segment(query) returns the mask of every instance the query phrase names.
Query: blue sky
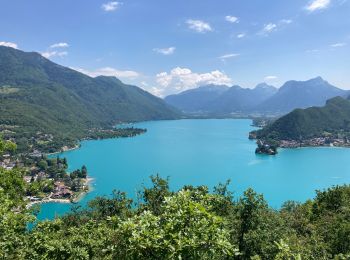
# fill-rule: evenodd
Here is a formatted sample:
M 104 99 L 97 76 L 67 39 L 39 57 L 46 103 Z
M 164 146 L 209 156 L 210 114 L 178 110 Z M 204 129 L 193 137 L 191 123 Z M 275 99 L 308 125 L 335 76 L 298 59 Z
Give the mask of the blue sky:
M 113 75 L 125 82 L 137 85 L 155 94 L 162 96 L 209 83 L 230 85 L 237 84 L 243 87 L 252 87 L 261 82 L 265 81 L 278 87 L 289 79 L 304 80 L 320 75 L 331 83 L 342 88 L 350 89 L 350 0 L 295 0 L 291 1 L 271 0 L 179 0 L 175 1 L 153 0 L 122 0 L 118 1 L 88 0 L 0 0 L 0 44 L 16 47 L 25 51 L 37 51 L 55 62 L 75 69 L 92 76 L 101 75 Z

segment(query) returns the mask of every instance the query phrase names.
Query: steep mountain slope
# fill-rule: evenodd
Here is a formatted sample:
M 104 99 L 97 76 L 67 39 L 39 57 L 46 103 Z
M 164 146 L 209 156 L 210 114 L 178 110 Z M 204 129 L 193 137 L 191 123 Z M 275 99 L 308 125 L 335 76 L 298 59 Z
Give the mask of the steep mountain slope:
M 238 86 L 229 87 L 225 86 L 216 86 L 214 85 L 204 86 L 186 91 L 178 94 L 169 96 L 165 98 L 166 102 L 183 111 L 193 113 L 221 114 L 228 114 L 238 112 L 248 113 L 252 108 L 264 101 L 273 95 L 277 90 L 273 87 L 263 83 L 252 89 L 245 89 Z
M 288 81 L 280 88 L 276 94 L 261 104 L 256 107 L 256 111 L 264 112 L 266 113 L 270 112 L 277 113 L 287 113 L 297 108 L 305 108 L 313 106 L 323 106 L 327 100 L 333 97 L 340 96 L 345 96 L 347 92 L 332 85 L 327 82 L 320 77 L 315 78 L 307 81 Z
M 350 100 L 339 97 L 335 97 L 327 101 L 325 107 L 313 107 L 305 109 L 297 109 L 290 113 L 280 118 L 269 126 L 257 132 L 257 138 L 261 139 L 288 140 L 297 140 L 323 136 L 325 132 L 338 134 L 339 133 L 350 133 Z
M 224 85 L 208 85 L 206 86 L 202 86 L 198 88 L 192 89 L 182 92 L 178 94 L 172 95 L 165 97 L 165 101 L 169 104 L 185 112 L 191 112 L 189 113 L 198 112 L 210 112 L 210 103 L 221 95 L 229 89 L 229 87 Z
M 116 78 L 110 77 L 102 77 L 92 78 L 81 73 L 54 63 L 35 53 L 29 53 L 6 47 L 0 46 L 0 125 L 16 125 L 18 129 L 29 132 L 40 131 L 58 136 L 82 137 L 90 128 L 109 127 L 119 121 L 134 121 L 177 118 L 179 114 L 176 110 L 170 107 L 162 100 L 137 87 L 124 84 Z

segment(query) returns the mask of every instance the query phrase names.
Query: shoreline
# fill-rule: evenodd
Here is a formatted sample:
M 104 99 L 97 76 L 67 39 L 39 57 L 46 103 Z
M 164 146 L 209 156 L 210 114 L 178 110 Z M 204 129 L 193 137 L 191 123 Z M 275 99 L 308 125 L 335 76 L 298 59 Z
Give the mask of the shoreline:
M 28 209 L 38 204 L 38 205 L 42 204 L 51 203 L 60 203 L 67 204 L 72 203 L 72 201 L 68 199 L 58 199 L 44 198 L 46 199 L 36 201 L 32 201 L 27 204 L 26 207 Z
M 304 145 L 306 146 L 290 147 L 277 147 L 280 149 L 290 150 L 294 149 L 311 148 L 350 148 L 350 146 L 349 145 L 345 146 L 340 146 L 332 145 L 334 146 L 328 145 L 319 145 L 315 146 L 309 145 L 308 146 Z
M 86 182 L 85 184 L 89 187 L 87 191 L 85 191 L 79 192 L 79 193 L 75 198 L 69 199 L 59 199 L 45 198 L 41 200 L 35 201 L 30 201 L 26 206 L 27 210 L 28 209 L 37 204 L 40 205 L 40 204 L 53 203 L 73 204 L 80 202 L 89 192 L 93 191 L 92 183 L 94 180 L 94 178 L 88 177 L 86 178 Z
M 344 144 L 336 143 L 338 144 L 331 143 L 329 144 L 314 144 L 316 145 L 309 144 L 289 145 L 282 145 L 277 148 L 288 149 L 306 148 L 322 148 L 320 147 L 329 148 L 350 148 L 350 144 Z
M 137 133 L 133 135 L 121 136 L 111 136 L 103 137 L 105 136 L 95 138 L 87 137 L 79 139 L 76 140 L 77 144 L 76 145 L 72 147 L 64 146 L 58 151 L 50 153 L 44 153 L 45 155 L 50 156 L 67 152 L 79 149 L 81 148 L 81 144 L 83 141 L 102 140 L 109 139 L 122 138 L 126 138 L 135 137 L 139 135 L 141 135 L 147 132 L 147 129 L 136 128 L 134 129 L 142 130 L 142 132 L 141 133 Z M 136 124 L 134 123 L 121 123 L 124 124 Z M 122 129 L 124 128 L 119 128 Z
M 72 204 L 77 203 L 83 199 L 88 193 L 94 190 L 92 183 L 95 179 L 87 176 L 85 184 L 88 188 L 88 190 L 77 192 L 77 196 L 72 197 L 74 198 L 64 199 L 59 199 L 45 198 L 41 200 L 33 201 L 29 201 L 27 205 L 26 204 L 26 208 L 30 208 L 36 204 L 53 203 L 62 203 L 67 204 L 71 203 Z M 130 136 L 119 136 L 115 137 L 111 136 L 112 137 L 92 138 L 85 138 L 78 140 L 78 143 L 74 146 L 73 147 L 63 146 L 60 151 L 58 151 L 50 153 L 45 153 L 46 156 L 52 156 L 71 151 L 76 150 L 81 148 L 81 142 L 83 141 L 111 139 L 118 138 L 128 138 L 143 134 L 148 131 L 146 130 L 148 129 L 142 129 L 140 130 L 145 130 L 141 133 Z M 120 122 L 114 126 L 121 125 L 125 125 L 134 124 L 138 122 Z
M 255 151 L 256 154 L 274 155 L 278 154 L 278 150 L 283 149 L 287 150 L 290 149 L 313 148 L 350 148 L 350 144 L 349 140 L 339 139 L 341 138 L 335 139 L 328 139 L 324 137 L 317 137 L 310 139 L 306 139 L 301 141 L 293 140 L 273 140 L 269 142 L 256 138 L 256 134 L 250 131 L 248 139 L 256 141 L 257 147 Z
M 64 149 L 64 147 L 61 147 L 63 148 L 59 151 L 51 153 L 46 153 L 47 156 L 51 156 L 53 155 L 62 153 L 71 151 L 76 150 L 82 147 L 81 146 L 80 142 L 79 141 L 79 144 L 78 144 L 73 147 Z
M 71 201 L 72 204 L 80 202 L 87 194 L 94 190 L 92 184 L 95 179 L 90 177 L 87 177 L 86 180 L 85 185 L 88 186 L 88 190 L 87 191 L 83 191 L 81 192 L 72 200 Z

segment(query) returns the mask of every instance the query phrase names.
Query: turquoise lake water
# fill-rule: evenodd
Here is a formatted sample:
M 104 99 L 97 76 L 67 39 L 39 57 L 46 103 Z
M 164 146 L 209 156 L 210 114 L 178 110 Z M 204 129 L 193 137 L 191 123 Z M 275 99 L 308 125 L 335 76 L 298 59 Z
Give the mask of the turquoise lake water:
M 235 119 L 215 120 L 192 120 L 158 121 L 139 123 L 134 126 L 147 128 L 147 133 L 133 138 L 112 139 L 97 141 L 84 141 L 80 149 L 59 154 L 68 159 L 69 170 L 73 170 L 85 164 L 91 177 L 95 179 L 92 185 L 94 189 L 79 203 L 84 204 L 89 200 L 99 195 L 110 195 L 113 189 L 117 189 L 128 192 L 129 196 L 135 198 L 137 190 L 142 187 L 142 183 L 149 184 L 149 176 L 158 173 L 163 177 L 170 176 L 170 185 L 172 189 L 178 189 L 185 184 L 214 186 L 231 178 L 231 189 L 237 197 L 245 190 L 250 187 L 263 194 L 271 206 L 277 208 L 286 200 L 304 201 L 315 196 L 315 189 L 323 189 L 338 184 L 350 183 L 350 149 L 344 148 L 309 148 L 280 150 L 278 156 L 255 155 L 256 143 L 248 139 L 248 134 L 252 129 L 250 120 L 239 120 Z M 39 219 L 52 218 L 57 215 L 61 215 L 70 210 L 71 204 L 48 203 L 42 205 Z

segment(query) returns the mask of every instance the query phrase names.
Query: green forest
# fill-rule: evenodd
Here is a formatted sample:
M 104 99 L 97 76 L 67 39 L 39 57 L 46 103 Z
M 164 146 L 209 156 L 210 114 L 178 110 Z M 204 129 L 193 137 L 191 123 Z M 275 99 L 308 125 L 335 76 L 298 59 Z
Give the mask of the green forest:
M 205 186 L 186 186 L 177 191 L 170 191 L 169 186 L 169 179 L 164 179 L 158 176 L 151 176 L 152 185 L 143 187 L 139 192 L 136 200 L 129 199 L 124 192 L 114 191 L 109 197 L 98 197 L 90 201 L 87 208 L 73 207 L 69 214 L 49 221 L 36 222 L 37 207 L 27 208 L 24 199 L 27 187 L 21 169 L 5 170 L 0 167 L 0 259 L 191 259 L 350 259 L 350 185 L 336 186 L 327 190 L 317 191 L 314 199 L 301 203 L 291 201 L 285 202 L 279 210 L 269 207 L 263 196 L 250 189 L 246 190 L 241 197 L 236 197 L 231 191 L 230 182 L 218 185 L 211 191 Z M 13 145 L 7 142 L 0 142 L 1 149 L 13 149 Z
M 305 109 L 297 109 L 271 123 L 261 130 L 256 131 L 255 134 L 258 139 L 269 140 L 302 140 L 310 138 L 331 136 L 336 137 L 346 138 L 350 137 L 350 100 L 338 96 L 327 101 L 326 105 L 323 107 L 312 107 Z

